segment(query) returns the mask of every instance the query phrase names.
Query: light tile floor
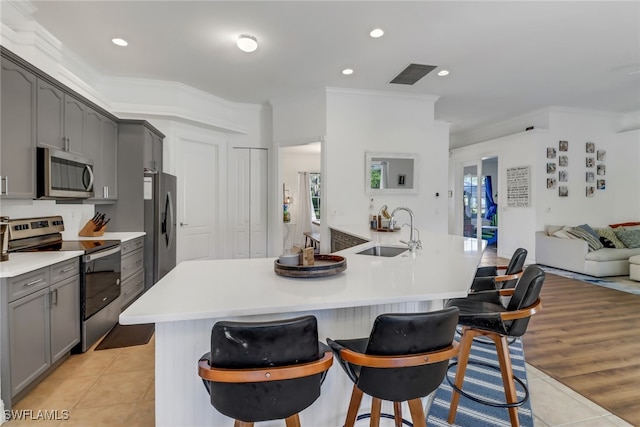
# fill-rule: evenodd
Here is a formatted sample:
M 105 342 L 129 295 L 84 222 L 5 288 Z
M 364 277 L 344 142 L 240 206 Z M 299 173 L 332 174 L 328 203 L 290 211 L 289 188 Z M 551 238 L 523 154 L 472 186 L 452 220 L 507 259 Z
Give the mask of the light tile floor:
M 153 337 L 147 345 L 88 352 L 78 355 L 73 355 L 15 406 L 16 410 L 48 410 L 69 411 L 69 420 L 49 421 L 38 420 L 24 421 L 13 420 L 3 425 L 10 427 L 32 426 L 37 427 L 114 427 L 118 426 L 135 427 L 154 427 L 154 372 L 155 342 Z M 587 427 L 626 426 L 630 425 L 548 376 L 531 365 L 527 365 L 527 369 L 532 405 L 536 427 L 576 426 Z

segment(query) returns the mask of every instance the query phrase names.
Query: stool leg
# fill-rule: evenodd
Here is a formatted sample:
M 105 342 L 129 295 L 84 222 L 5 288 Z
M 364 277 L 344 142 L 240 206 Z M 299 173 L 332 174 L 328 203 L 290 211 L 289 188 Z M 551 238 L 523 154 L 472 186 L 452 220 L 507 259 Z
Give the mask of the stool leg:
M 355 423 L 357 416 L 358 410 L 360 406 L 363 394 L 363 391 L 359 389 L 356 385 L 354 385 L 350 402 L 347 415 L 345 422 L 345 427 L 353 427 Z
M 255 423 L 251 422 L 244 422 L 239 420 L 235 420 L 234 425 L 234 427 L 253 427 Z
M 286 427 L 301 427 L 299 417 L 297 413 L 285 419 Z
M 402 402 L 393 402 L 394 411 L 394 415 L 395 427 L 402 427 Z
M 421 399 L 417 398 L 409 401 L 408 404 L 409 406 L 414 427 L 426 427 L 426 419 L 423 408 Z
M 466 327 L 463 327 L 463 333 L 460 345 L 460 351 L 458 355 L 458 362 L 454 384 L 460 389 L 462 389 L 463 382 L 466 369 L 474 336 L 479 335 L 474 331 Z M 460 396 L 453 388 L 452 392 L 450 409 L 448 419 L 449 424 L 454 424 L 455 419 Z
M 505 393 L 507 403 L 513 403 L 517 402 L 516 386 L 513 377 L 513 370 L 511 362 L 508 344 L 507 337 L 503 336 L 492 335 L 491 337 L 495 342 Z M 508 408 L 512 427 L 519 427 L 518 411 L 517 407 Z
M 381 405 L 382 401 L 376 397 L 372 398 L 372 404 L 370 422 L 370 427 L 379 427 L 380 420 L 381 416 Z

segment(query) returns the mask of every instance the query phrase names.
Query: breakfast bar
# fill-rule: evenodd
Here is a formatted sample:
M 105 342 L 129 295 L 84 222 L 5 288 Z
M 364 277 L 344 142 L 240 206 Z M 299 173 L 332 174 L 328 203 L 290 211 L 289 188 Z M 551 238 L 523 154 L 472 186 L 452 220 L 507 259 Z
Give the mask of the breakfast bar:
M 318 319 L 319 339 L 366 337 L 377 315 L 389 312 L 420 312 L 440 309 L 446 299 L 466 296 L 485 246 L 484 241 L 451 235 L 422 233 L 423 249 L 388 257 L 357 254 L 365 249 L 378 245 L 403 247 L 398 241 L 400 233 L 387 233 L 379 238 L 359 232 L 370 242 L 335 253 L 346 258 L 347 267 L 344 272 L 326 277 L 304 278 L 283 277 L 274 273 L 274 258 L 185 261 L 181 263 L 121 314 L 120 324 L 156 323 L 156 364 L 156 426 L 232 426 L 234 421 L 216 412 L 209 402 L 209 397 L 197 373 L 197 360 L 210 349 L 210 334 L 213 324 L 219 320 L 251 321 L 280 319 L 312 314 Z M 302 426 L 339 426 L 344 421 L 352 385 L 340 369 L 331 368 L 323 385 L 320 398 L 300 415 Z M 349 226 L 341 230 L 354 233 Z M 264 422 L 265 426 L 282 424 Z M 363 401 L 363 409 L 369 402 Z

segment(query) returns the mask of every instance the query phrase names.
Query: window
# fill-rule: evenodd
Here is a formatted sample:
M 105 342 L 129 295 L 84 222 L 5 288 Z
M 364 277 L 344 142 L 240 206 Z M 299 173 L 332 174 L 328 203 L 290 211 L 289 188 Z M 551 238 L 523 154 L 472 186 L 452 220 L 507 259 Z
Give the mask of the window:
M 310 187 L 312 207 L 312 220 L 319 222 L 320 220 L 321 193 L 321 173 L 309 173 Z
M 465 175 L 463 184 L 464 188 L 465 206 L 470 208 L 469 212 L 471 213 L 473 218 L 477 215 L 478 207 L 480 207 L 480 214 L 484 217 L 486 210 L 485 187 L 485 176 L 482 177 L 480 185 L 478 185 L 478 178 L 475 176 Z M 480 195 L 477 194 L 478 190 L 480 191 Z

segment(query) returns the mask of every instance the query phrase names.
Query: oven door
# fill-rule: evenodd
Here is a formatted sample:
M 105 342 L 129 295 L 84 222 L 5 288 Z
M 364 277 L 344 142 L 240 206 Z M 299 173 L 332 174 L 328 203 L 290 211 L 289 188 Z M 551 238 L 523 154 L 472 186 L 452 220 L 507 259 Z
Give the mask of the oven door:
M 121 260 L 120 246 L 107 249 L 89 254 L 82 257 L 83 264 L 81 283 L 81 296 L 82 318 L 84 322 L 120 296 Z

